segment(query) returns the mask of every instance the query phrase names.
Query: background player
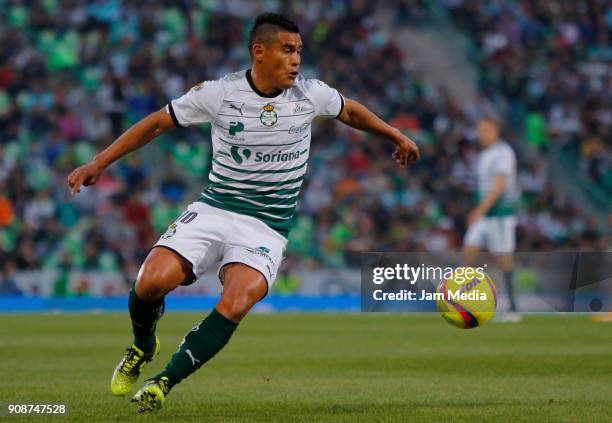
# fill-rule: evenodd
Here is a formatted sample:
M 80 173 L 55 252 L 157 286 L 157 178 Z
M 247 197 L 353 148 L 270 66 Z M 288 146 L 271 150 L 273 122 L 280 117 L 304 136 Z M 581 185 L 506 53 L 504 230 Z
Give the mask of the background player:
M 476 208 L 469 213 L 468 220 L 469 226 L 464 239 L 464 252 L 468 263 L 475 263 L 477 255 L 481 249 L 486 249 L 497 256 L 503 275 L 510 303 L 510 312 L 517 311 L 513 287 L 513 255 L 516 241 L 515 234 L 517 221 L 516 212 L 519 195 L 517 184 L 516 156 L 509 144 L 500 139 L 500 131 L 499 124 L 491 118 L 483 118 L 477 122 L 477 137 L 482 148 L 477 160 L 477 190 L 478 200 Z M 513 313 L 506 316 L 508 321 L 516 321 L 520 319 L 519 315 Z
M 419 153 L 416 144 L 355 101 L 343 98 L 337 91 L 317 80 L 308 80 L 298 77 L 302 44 L 297 25 L 280 15 L 265 14 L 258 17 L 252 29 L 249 44 L 253 68 L 192 87 L 188 93 L 134 125 L 90 162 L 72 172 L 67 179 L 73 193 L 79 192 L 81 185 L 94 185 L 105 168 L 118 159 L 172 128 L 207 122 L 212 122 L 213 162 L 209 186 L 198 201 L 192 204 L 167 230 L 145 260 L 130 294 L 129 307 L 135 341 L 116 368 L 110 386 L 115 395 L 125 395 L 131 390 L 146 363 L 151 360 L 159 348 L 155 327 L 164 310 L 164 296 L 181 284 L 190 283 L 214 264 L 219 264 L 219 276 L 223 284 L 222 296 L 211 314 L 188 333 L 164 371 L 148 381 L 133 398 L 143 410 L 160 408 L 171 387 L 191 374 L 223 348 L 241 320 L 255 303 L 266 295 L 281 262 L 297 197 L 306 169 L 310 139 L 310 124 L 316 116 L 338 119 L 349 126 L 385 137 L 395 143 L 394 159 L 402 167 L 418 159 Z

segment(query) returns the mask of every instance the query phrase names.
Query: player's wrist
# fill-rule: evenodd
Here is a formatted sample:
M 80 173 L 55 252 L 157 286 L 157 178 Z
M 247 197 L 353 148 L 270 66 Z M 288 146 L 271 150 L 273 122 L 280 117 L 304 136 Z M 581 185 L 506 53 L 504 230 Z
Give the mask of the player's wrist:
M 91 162 L 94 166 L 98 167 L 99 170 L 102 171 L 108 166 L 108 162 L 102 157 L 99 155 L 95 155 L 91 161 Z
M 391 129 L 391 133 L 389 138 L 393 141 L 396 146 L 401 145 L 402 141 L 406 138 L 405 136 L 398 128 L 392 127 Z

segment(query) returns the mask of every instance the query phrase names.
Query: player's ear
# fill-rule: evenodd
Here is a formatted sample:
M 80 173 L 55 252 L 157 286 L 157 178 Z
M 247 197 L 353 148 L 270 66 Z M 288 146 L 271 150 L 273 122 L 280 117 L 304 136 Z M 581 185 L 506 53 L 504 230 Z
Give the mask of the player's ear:
M 264 53 L 265 51 L 265 46 L 262 44 L 257 43 L 253 45 L 252 49 L 253 61 L 260 63 L 262 62 Z

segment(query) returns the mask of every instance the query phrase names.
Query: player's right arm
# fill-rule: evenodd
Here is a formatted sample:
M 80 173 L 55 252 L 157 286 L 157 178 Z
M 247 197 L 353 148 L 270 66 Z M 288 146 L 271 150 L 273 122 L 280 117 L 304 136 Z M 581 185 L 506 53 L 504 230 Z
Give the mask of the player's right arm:
M 73 170 L 67 178 L 67 182 L 73 195 L 80 192 L 81 186 L 88 186 L 96 183 L 104 170 L 111 164 L 122 157 L 142 147 L 155 138 L 171 129 L 176 127 L 175 123 L 165 107 L 157 111 L 152 113 L 132 126 L 127 130 L 109 146 L 97 155 L 91 161 Z
M 108 147 L 97 155 L 88 163 L 76 169 L 68 176 L 67 180 L 73 194 L 80 192 L 80 187 L 95 184 L 104 170 L 115 161 L 133 151 L 138 149 L 170 129 L 177 127 L 186 127 L 206 122 L 211 122 L 222 102 L 224 90 L 222 82 L 218 81 L 206 81 L 193 87 L 181 97 L 172 101 L 162 109 L 149 115 L 131 127 Z
M 508 176 L 503 174 L 496 175 L 490 191 L 487 194 L 484 199 L 480 202 L 476 208 L 469 213 L 468 218 L 468 224 L 471 225 L 481 218 L 486 215 L 488 211 L 492 208 L 496 201 L 502 196 L 507 184 Z

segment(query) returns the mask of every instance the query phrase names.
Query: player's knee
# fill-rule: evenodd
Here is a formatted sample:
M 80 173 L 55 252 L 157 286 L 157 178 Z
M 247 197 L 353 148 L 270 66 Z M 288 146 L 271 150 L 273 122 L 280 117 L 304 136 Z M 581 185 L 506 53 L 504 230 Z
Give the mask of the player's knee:
M 148 255 L 139 272 L 136 283 L 136 294 L 141 298 L 151 300 L 161 298 L 181 284 L 186 281 L 194 278 L 190 265 L 187 261 L 183 259 L 173 252 L 163 248 L 154 248 Z
M 229 319 L 238 322 L 244 318 L 256 301 L 255 301 L 249 297 L 247 292 L 234 295 L 223 295 L 216 307 L 219 312 Z
M 175 288 L 182 282 L 178 280 L 165 268 L 157 265 L 144 265 L 143 268 L 139 274 L 136 283 L 136 294 L 141 298 L 145 300 L 154 300 L 162 297 Z

